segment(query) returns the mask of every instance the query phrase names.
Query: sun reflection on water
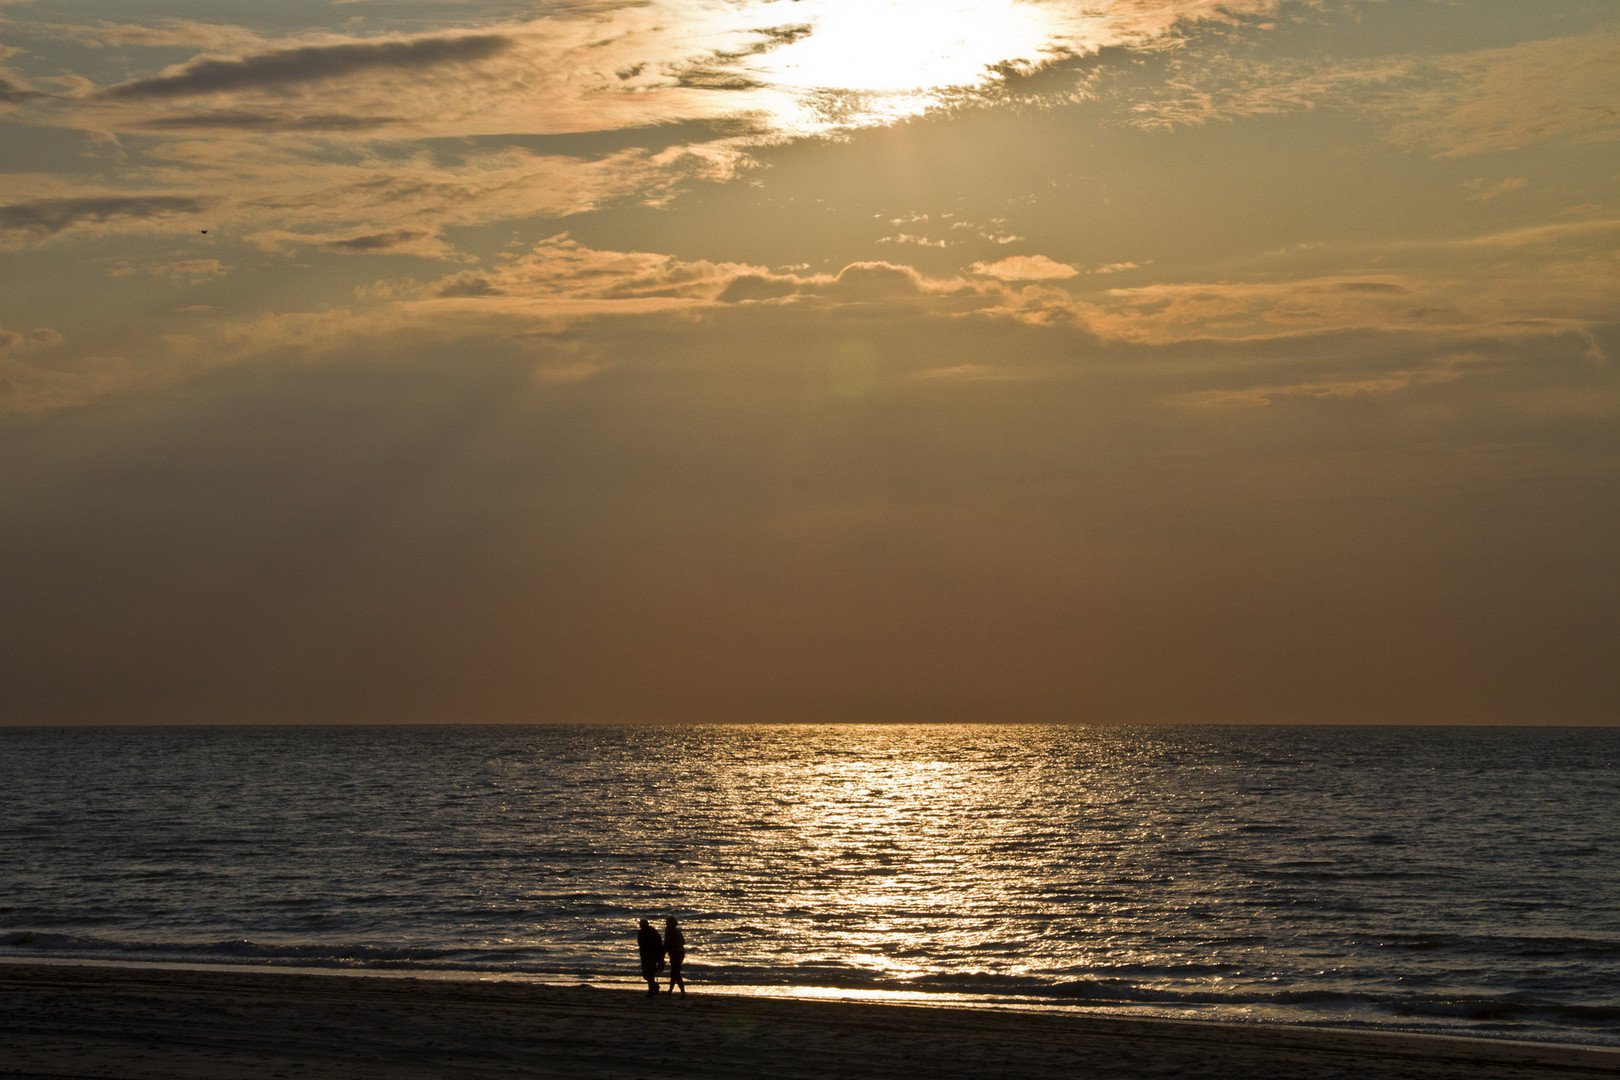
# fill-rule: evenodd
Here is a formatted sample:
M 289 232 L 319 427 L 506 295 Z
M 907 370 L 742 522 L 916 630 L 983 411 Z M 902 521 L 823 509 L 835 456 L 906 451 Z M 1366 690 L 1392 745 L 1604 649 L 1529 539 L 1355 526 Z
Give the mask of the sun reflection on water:
M 69 947 L 99 958 L 321 965 L 369 970 L 449 968 L 570 980 L 634 982 L 636 917 L 675 915 L 688 930 L 688 977 L 699 985 L 785 993 L 958 995 L 1092 1008 L 1213 1009 L 1249 1017 L 1296 1012 L 1359 1022 L 1413 1009 L 1452 1018 L 1459 1002 L 1494 1024 L 1496 1007 L 1562 1001 L 1537 1024 L 1613 1024 L 1588 1006 L 1614 1000 L 1615 862 L 1608 848 L 1616 741 L 1605 731 L 1169 729 L 1039 726 L 697 726 L 681 728 L 107 730 L 84 742 L 29 730 L 12 739 L 2 788 L 38 814 L 18 816 L 8 837 L 34 868 L 12 882 L 13 922 L 95 926 L 88 937 L 28 932 L 10 946 L 52 956 Z
M 998 973 L 1020 975 L 1029 965 L 1008 962 L 1009 934 L 1050 920 L 1051 901 L 1038 883 L 1050 881 L 1051 868 L 1032 867 L 1026 808 L 1049 790 L 1023 766 L 1010 766 L 995 755 L 996 733 L 966 733 L 946 744 L 931 736 L 924 754 L 913 729 L 901 727 L 843 728 L 814 755 L 759 764 L 739 792 L 770 791 L 770 808 L 758 807 L 754 835 L 760 838 L 762 860 L 793 859 L 792 886 L 773 898 L 784 934 L 800 931 L 807 918 L 814 937 L 801 948 L 806 964 L 855 964 L 882 976 L 904 978 L 930 976 L 944 958 L 954 969 L 971 968 L 976 952 L 994 956 Z

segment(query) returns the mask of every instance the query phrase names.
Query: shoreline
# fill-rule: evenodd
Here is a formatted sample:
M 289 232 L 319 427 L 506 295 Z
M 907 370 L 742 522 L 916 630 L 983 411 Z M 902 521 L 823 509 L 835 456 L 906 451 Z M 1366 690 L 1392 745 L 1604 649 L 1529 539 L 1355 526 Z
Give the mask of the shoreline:
M 1239 1028 L 1271 1027 L 1467 1039 L 1522 1044 L 1566 1045 L 1620 1051 L 1620 1027 L 1594 1037 L 1578 1028 L 1502 1024 L 1492 1030 L 1481 1030 L 1478 1020 L 1430 1015 L 1368 1019 L 1292 1004 L 1252 1003 L 1241 1009 L 1220 1002 L 1159 1004 L 1136 1001 L 1072 1000 L 1052 995 L 857 987 L 816 984 L 710 982 L 700 977 L 695 983 L 706 996 L 909 1005 L 922 1008 L 981 1009 L 1078 1015 L 1096 1018 L 1232 1025 Z M 304 975 L 459 983 L 505 983 L 561 989 L 585 988 L 613 992 L 645 993 L 645 984 L 638 974 L 576 976 L 562 972 L 448 966 L 304 964 L 294 961 L 203 960 L 0 954 L 0 973 L 7 965 L 142 969 L 182 972 Z
M 6 960 L 0 963 L 0 1077 L 253 1078 L 581 1077 L 770 1076 L 1111 1077 L 1272 1075 L 1298 1077 L 1537 1078 L 1620 1075 L 1620 1048 L 1466 1036 L 1223 1021 L 1126 1017 L 997 1006 L 743 995 L 703 990 L 651 1000 L 638 990 L 489 979 L 423 978 L 415 974 L 194 968 Z

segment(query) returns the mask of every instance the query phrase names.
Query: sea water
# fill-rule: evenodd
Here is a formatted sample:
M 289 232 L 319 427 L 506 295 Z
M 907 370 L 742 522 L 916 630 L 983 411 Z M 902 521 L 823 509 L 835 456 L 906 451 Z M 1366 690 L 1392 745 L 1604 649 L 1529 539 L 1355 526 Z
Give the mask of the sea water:
M 0 728 L 0 958 L 251 964 L 519 977 L 554 983 L 634 983 L 637 918 L 678 917 L 686 930 L 691 986 L 748 992 L 929 995 L 930 999 L 1272 1022 L 1332 1023 L 1620 1044 L 1620 729 L 1007 726 L 975 725 L 711 726 Z

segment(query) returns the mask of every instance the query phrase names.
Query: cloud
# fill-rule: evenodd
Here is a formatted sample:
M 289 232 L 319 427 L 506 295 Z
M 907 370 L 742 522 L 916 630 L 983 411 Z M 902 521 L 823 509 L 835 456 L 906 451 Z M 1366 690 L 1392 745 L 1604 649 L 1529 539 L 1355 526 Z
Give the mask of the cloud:
M 1332 710 L 1508 690 L 1515 708 L 1560 694 L 1572 649 L 1612 673 L 1614 499 L 1617 226 L 1602 207 L 1551 217 L 1559 206 L 1608 202 L 1601 152 L 1468 165 L 1427 160 L 1479 132 L 1506 146 L 1523 132 L 1458 113 L 1467 67 L 1324 61 L 1220 67 L 1206 50 L 1216 36 L 1240 59 L 1335 36 L 1297 24 L 1267 38 L 1177 30 L 1175 19 L 1240 19 L 1274 4 L 1014 4 L 1067 17 L 1075 57 L 1107 40 L 1144 46 L 1026 76 L 1034 51 L 935 115 L 839 145 L 757 148 L 807 96 L 770 85 L 761 71 L 818 34 L 774 42 L 758 32 L 813 4 L 652 3 L 544 5 L 558 17 L 384 39 L 310 34 L 272 39 L 191 24 L 89 29 L 120 47 L 58 54 L 109 84 L 11 102 L 22 162 L 60 173 L 6 173 L 0 228 L 17 241 L 171 227 L 177 235 L 19 261 L 0 349 L 0 426 L 16 452 L 0 472 L 1 674 L 13 700 L 86 716 L 226 715 L 535 718 L 534 707 L 742 718 L 775 711 L 1001 715 L 1298 718 L 1300 700 Z M 1106 111 L 1167 70 L 1190 117 L 1351 108 L 1283 149 L 1252 127 L 1168 138 L 1121 130 Z M 459 39 L 469 32 L 510 42 L 479 60 L 388 62 L 373 45 Z M 1047 112 L 1088 71 L 1127 69 L 1117 89 Z M 947 237 L 960 254 L 870 244 L 880 232 Z M 1477 663 L 1438 684 L 1433 654 L 1462 640 Z M 1370 8 L 1333 2 L 1365 48 L 1380 41 Z M 1615 698 L 1613 674 L 1586 675 L 1593 713 Z M 27 88 L 59 60 L 29 38 Z M 468 20 L 467 5 L 425 4 L 410 19 Z M 1016 81 L 1017 112 L 975 106 Z M 1535 198 L 1512 197 L 1501 177 L 1523 172 Z M 1402 109 L 1447 86 L 1430 117 Z M 1304 156 L 1346 186 L 1315 186 Z M 1393 132 L 1417 153 L 1369 144 Z M 1452 117 L 1446 131 L 1399 127 Z
M 1470 192 L 1466 200 L 1474 202 L 1485 202 L 1505 194 L 1525 188 L 1529 182 L 1525 177 L 1513 177 L 1494 182 L 1489 182 L 1483 179 L 1477 179 L 1466 182 L 1460 185 Z
M 504 290 L 496 285 L 483 274 L 469 271 L 446 278 L 436 283 L 432 290 L 432 295 L 445 298 L 468 298 L 498 296 L 506 294 Z
M 355 236 L 326 242 L 323 246 L 335 250 L 360 253 L 393 251 L 419 241 L 431 235 L 426 230 L 411 228 L 401 228 L 384 232 Z
M 1438 294 L 1433 282 L 1425 287 L 1423 296 L 1411 295 L 1412 284 L 1405 282 L 1327 277 L 1262 281 L 1160 283 L 1127 289 L 1111 289 L 1099 297 L 1076 301 L 1088 321 L 1100 334 L 1128 341 L 1166 343 L 1202 338 L 1216 340 L 1259 340 L 1289 334 L 1311 333 L 1355 327 L 1458 328 L 1490 326 L 1496 320 L 1480 319 L 1477 311 L 1458 308 L 1460 290 L 1453 286 Z
M 1372 61 L 1350 62 L 1316 59 L 1306 61 L 1290 58 L 1259 60 L 1191 49 L 1186 54 L 1159 58 L 1165 76 L 1155 85 L 1136 88 L 1128 108 L 1131 125 L 1155 131 L 1258 116 L 1278 115 L 1325 107 L 1369 107 L 1396 94 L 1415 90 L 1420 61 L 1412 57 L 1380 58 Z
M 424 152 L 402 159 L 332 160 L 312 147 L 279 142 L 220 138 L 175 141 L 154 152 L 159 161 L 143 171 L 146 176 L 177 186 L 186 184 L 207 190 L 210 219 L 267 250 L 283 252 L 306 246 L 344 254 L 386 252 L 455 260 L 462 258 L 444 238 L 447 229 L 511 219 L 554 218 L 583 213 L 629 196 L 655 202 L 670 197 L 682 184 L 693 179 L 726 175 L 728 160 L 680 153 L 652 154 L 634 148 L 584 160 L 502 146 L 444 161 Z M 59 190 L 65 185 L 46 176 L 36 187 Z
M 1095 293 L 1077 291 L 1071 300 L 1077 315 L 1104 336 L 1139 342 L 1261 339 L 1355 328 L 1472 337 L 1560 332 L 1600 326 L 1615 320 L 1614 277 L 1620 274 L 1620 256 L 1612 242 L 1620 221 L 1601 217 L 1437 240 L 1376 244 L 1315 245 L 1294 254 L 1299 264 L 1291 275 L 1283 265 L 1245 279 L 1213 281 L 1165 281 Z M 1321 274 L 1322 266 L 1337 263 L 1344 271 Z
M 0 326 L 0 355 L 8 355 L 39 348 L 51 347 L 62 343 L 64 339 L 60 333 L 48 328 L 37 328 L 27 333 L 12 331 Z
M 1075 277 L 1080 273 L 1074 267 L 1052 260 L 1042 254 L 1013 256 L 991 263 L 975 263 L 971 269 L 974 274 L 1010 281 L 1025 280 L 1035 281 L 1044 280 L 1060 280 Z
M 165 264 L 156 271 L 167 277 L 193 282 L 222 277 L 230 272 L 218 259 L 186 259 Z
M 357 306 L 234 317 L 203 308 L 208 319 L 189 326 L 186 333 L 131 345 L 130 358 L 86 361 L 83 370 L 33 374 L 13 381 L 34 388 L 0 403 L 0 410 L 35 412 L 79 405 L 103 395 L 254 362 L 266 356 L 294 353 L 310 361 L 335 362 L 352 353 L 436 343 L 466 348 L 470 342 L 561 342 L 616 326 L 631 334 L 663 317 L 699 324 L 755 311 L 767 321 L 788 313 L 790 322 L 849 316 L 882 325 L 896 319 L 944 322 L 970 315 L 1040 325 L 1076 325 L 1072 311 L 1058 311 L 1034 284 L 1020 290 L 1000 283 L 929 277 L 910 267 L 883 262 L 854 262 L 836 273 L 778 273 L 749 264 L 682 259 L 655 252 L 595 250 L 563 234 L 546 239 L 524 254 L 423 282 L 410 279 L 381 281 L 353 290 Z M 599 357 L 571 355 L 537 370 L 534 377 L 552 386 L 581 381 L 613 366 Z M 228 272 L 218 261 L 197 259 L 154 267 L 148 271 L 197 281 Z M 982 372 L 974 378 L 1002 377 Z
M 1620 230 L 1620 218 L 1595 217 L 1589 220 L 1536 225 L 1464 238 L 1453 242 L 1453 246 L 1464 248 L 1492 248 L 1515 249 L 1530 247 L 1583 247 L 1589 244 L 1607 244 Z
M 460 36 L 349 43 L 284 49 L 238 59 L 203 58 L 157 77 L 120 84 L 103 91 L 104 96 L 118 100 L 187 97 L 252 90 L 340 78 L 381 70 L 411 72 L 483 61 L 511 48 L 514 42 L 502 35 L 471 34 Z
M 882 262 L 860 262 L 844 267 L 833 280 L 821 289 L 826 294 L 850 301 L 863 302 L 889 301 L 919 297 L 925 293 L 924 279 L 914 268 Z
M 37 91 L 30 90 L 0 75 L 0 105 L 6 105 L 19 104 L 41 96 Z
M 413 255 L 425 258 L 451 260 L 458 258 L 456 251 L 432 230 L 418 227 L 400 227 L 381 231 L 355 234 L 294 232 L 282 230 L 266 230 L 249 235 L 248 240 L 266 251 L 289 252 L 302 247 L 316 248 L 339 254 Z
M 580 322 L 561 334 L 489 322 L 463 325 L 453 348 L 406 325 L 319 357 L 319 313 L 261 357 L 177 387 L 143 386 L 128 408 L 87 409 L 70 423 L 13 422 L 27 449 L 0 471 L 3 673 L 18 718 L 237 719 L 440 719 L 995 717 L 1198 719 L 1600 717 L 1612 699 L 1617 574 L 1612 555 L 1613 370 L 1516 341 L 1465 377 L 1387 393 L 1349 387 L 1462 355 L 1436 343 L 1395 356 L 1377 336 L 1167 347 L 1098 343 L 1073 329 L 934 317 L 914 294 L 887 309 L 836 303 L 741 304 Z M 737 281 L 745 272 L 558 244 L 572 280 L 600 291 L 692 273 Z M 1164 408 L 1167 393 L 1312 385 L 1258 410 Z M 1587 415 L 1542 408 L 1556 396 L 1581 399 Z M 82 678 L 85 654 L 106 658 L 93 681 Z M 1436 664 L 1437 641 L 1469 662 Z
M 484 27 L 476 31 L 448 29 L 410 37 L 370 38 L 260 39 L 246 32 L 225 33 L 208 45 L 237 55 L 205 54 L 152 75 L 97 89 L 85 83 L 70 98 L 57 102 L 50 120 L 97 131 L 186 130 L 245 133 L 390 130 L 397 137 L 573 133 L 732 117 L 749 130 L 761 103 L 755 98 L 740 104 L 735 93 L 683 86 L 676 69 L 696 56 L 724 51 L 755 33 L 741 12 L 658 4 L 642 7 L 564 8 L 547 17 Z M 191 25 L 185 31 L 125 44 L 202 44 L 208 33 Z
M 1073 267 L 1027 256 L 1008 261 L 1003 277 L 933 277 L 905 264 L 857 261 L 834 273 L 774 270 L 746 263 L 683 259 L 658 252 L 599 250 L 560 233 L 526 250 L 434 279 L 381 281 L 353 290 L 357 308 L 211 319 L 191 334 L 192 345 L 160 344 L 167 358 L 143 361 L 143 386 L 172 370 L 178 378 L 205 365 L 232 365 L 284 349 L 323 358 L 384 343 L 550 340 L 670 317 L 697 324 L 741 318 L 760 320 L 751 334 L 792 337 L 800 320 L 860 318 L 872 326 L 969 324 L 1065 334 L 1082 343 L 1154 348 L 1247 346 L 1256 348 L 1349 333 L 1391 335 L 1457 343 L 1581 332 L 1614 315 L 1610 272 L 1620 272 L 1620 259 L 1607 244 L 1616 224 L 1579 222 L 1396 249 L 1400 264 L 1377 272 L 1291 276 L 1275 263 L 1253 280 L 1162 282 L 1096 291 Z M 1409 366 L 1372 372 L 1310 373 L 1285 381 L 1256 381 L 1236 388 L 1202 385 L 1168 390 L 1162 400 L 1179 405 L 1263 404 L 1285 399 L 1343 399 L 1463 377 L 1462 371 Z M 1066 367 L 976 359 L 919 361 L 913 368 L 938 380 L 977 381 L 1073 377 Z M 437 242 L 431 235 L 406 229 L 390 234 L 339 233 L 250 238 L 273 250 L 286 245 L 398 253 Z M 547 377 L 553 385 L 583 380 L 614 366 L 594 357 L 573 357 Z M 214 260 L 183 260 L 167 271 L 198 280 L 225 272 Z M 132 382 L 114 368 L 83 381 L 87 392 L 107 392 Z M 1499 258 L 1482 252 L 1511 252 L 1519 271 L 1504 276 Z M 64 381 L 48 397 L 59 404 L 73 401 Z M 1333 256 L 1319 244 L 1300 256 L 1315 262 Z M 1350 248 L 1336 256 L 1349 262 L 1365 256 Z
M 477 270 L 464 270 L 427 282 L 411 279 L 374 282 L 355 291 L 358 299 L 377 306 L 359 313 L 330 311 L 317 318 L 302 315 L 257 320 L 233 332 L 233 342 L 222 344 L 221 356 L 291 345 L 328 351 L 369 338 L 398 333 L 414 339 L 452 339 L 465 334 L 561 333 L 568 328 L 613 317 L 631 319 L 662 313 L 695 313 L 714 306 L 737 278 L 769 278 L 762 268 L 741 264 L 683 260 L 659 253 L 597 250 L 561 234 L 544 240 L 522 255 L 505 257 Z M 795 292 L 830 280 L 787 279 Z
M 218 23 L 207 23 L 181 19 L 165 19 L 149 24 L 116 23 L 102 20 L 83 25 L 56 23 L 28 23 L 28 30 L 39 37 L 71 41 L 95 49 L 115 47 L 187 48 L 245 52 L 265 48 L 262 35 L 243 27 Z
M 559 299 L 573 299 L 627 302 L 627 310 L 646 310 L 645 306 L 630 302 L 652 300 L 674 305 L 713 300 L 737 273 L 757 273 L 759 268 L 697 260 L 689 261 L 658 253 L 593 249 L 561 233 L 540 243 L 527 254 L 488 271 L 479 278 L 487 284 L 487 295 Z M 467 276 L 458 274 L 452 281 L 467 281 Z
M 1344 399 L 1406 391 L 1416 388 L 1454 381 L 1463 377 L 1466 365 L 1479 363 L 1481 358 L 1471 355 L 1441 357 L 1434 365 L 1425 368 L 1400 370 L 1381 375 L 1334 379 L 1319 379 L 1286 384 L 1253 386 L 1235 390 L 1213 389 L 1170 395 L 1165 400 L 1168 404 L 1193 408 L 1248 408 L 1265 407 L 1287 398 L 1323 400 Z
M 654 0 L 647 4 L 559 5 L 543 18 L 385 39 L 326 36 L 269 40 L 244 28 L 171 20 L 148 27 L 106 23 L 87 27 L 33 25 L 34 34 L 67 36 L 101 46 L 206 49 L 205 55 L 97 91 L 86 82 L 54 115 L 56 120 L 95 130 L 359 131 L 387 126 L 399 134 L 455 135 L 602 131 L 689 121 L 729 120 L 759 141 L 827 133 L 909 117 L 946 102 L 1001 99 L 1005 80 L 1055 62 L 1119 44 L 1146 44 L 1191 21 L 1232 21 L 1275 8 L 1275 0 L 1239 0 L 1121 5 L 1101 11 L 999 0 L 993 5 L 896 0 L 873 11 L 821 0 L 733 5 Z M 847 55 L 852 43 L 872 53 L 873 64 Z M 197 98 L 220 98 L 216 109 L 192 108 Z M 342 108 L 332 108 L 335 82 L 342 84 Z
M 202 112 L 188 111 L 182 114 L 156 117 L 139 121 L 134 125 L 141 129 L 152 131 L 217 129 L 242 132 L 265 131 L 296 133 L 307 132 L 367 132 L 402 122 L 402 117 L 385 115 L 371 116 L 328 113 L 300 115 L 242 110 Z
M 1372 397 L 1471 378 L 1476 343 L 1578 336 L 1606 301 L 1602 291 L 1572 289 L 1570 274 L 1592 274 L 1584 260 L 1538 265 L 1539 289 L 1465 278 L 1440 283 L 1392 274 L 1233 282 L 1198 282 L 1074 293 L 1048 283 L 928 277 L 914 268 L 882 262 L 851 263 L 836 274 L 776 272 L 748 264 L 687 260 L 652 252 L 598 250 L 560 234 L 517 256 L 426 282 L 392 281 L 357 290 L 358 308 L 207 319 L 180 338 L 158 341 L 140 360 L 30 376 L 37 393 L 9 398 L 3 407 L 28 411 L 81 403 L 72 386 L 88 397 L 286 353 L 339 364 L 347 356 L 405 347 L 550 349 L 558 343 L 613 342 L 678 326 L 728 327 L 742 340 L 795 341 L 807 333 L 877 335 L 909 358 L 904 363 L 865 358 L 837 391 L 866 393 L 889 377 L 980 383 L 1083 378 L 1098 358 L 1113 364 L 1131 348 L 1145 378 L 1171 380 L 1156 399 L 1174 406 L 1209 408 Z M 605 352 L 574 353 L 535 368 L 535 379 L 556 386 L 583 381 L 632 361 L 615 344 Z M 1070 344 L 1064 349 L 1031 352 L 1013 343 L 1029 333 Z M 1291 369 L 1282 377 L 1243 380 L 1244 369 L 1267 355 L 1266 366 Z M 1331 369 L 1308 360 L 1335 341 L 1350 343 Z M 982 339 L 988 352 L 939 351 L 939 340 Z M 211 259 L 173 268 L 201 276 L 224 271 Z M 1190 356 L 1198 361 L 1183 368 L 1155 359 Z M 1096 358 L 1076 367 L 1077 348 Z
M 193 258 L 159 262 L 136 263 L 121 261 L 106 273 L 111 278 L 128 278 L 143 274 L 191 283 L 222 277 L 229 273 L 229 269 L 216 259 Z
M 1474 337 L 1555 333 L 1590 326 L 1614 317 L 1605 265 L 1620 271 L 1620 258 L 1606 247 L 1615 225 L 1598 220 L 1397 248 L 1399 266 L 1378 273 L 1286 274 L 1279 266 L 1249 280 L 1160 282 L 1129 288 L 1088 290 L 1076 268 L 1043 257 L 1021 256 L 973 268 L 979 279 L 929 276 L 908 265 L 870 261 L 850 263 L 835 274 L 774 271 L 741 263 L 688 261 L 657 253 L 602 251 L 559 234 L 523 255 L 424 284 L 401 283 L 372 287 L 366 295 L 409 306 L 456 303 L 464 315 L 543 320 L 554 327 L 578 320 L 682 310 L 697 318 L 716 306 L 860 306 L 891 312 L 910 307 L 939 316 L 1005 319 L 1033 326 L 1067 326 L 1117 341 L 1163 345 L 1192 341 L 1262 341 L 1352 330 Z M 1506 275 L 1497 258 L 1480 258 L 1480 250 L 1513 251 L 1520 270 Z M 1300 256 L 1314 264 L 1332 257 L 1319 245 Z M 1353 248 L 1337 256 L 1352 264 L 1368 256 Z M 1387 249 L 1381 259 L 1397 262 Z
M 774 273 L 760 267 L 730 262 L 690 261 L 652 252 L 621 252 L 592 249 L 563 234 L 545 240 L 523 256 L 504 260 L 485 269 L 462 271 L 430 283 L 387 283 L 367 288 L 366 295 L 431 306 L 442 301 L 462 302 L 464 312 L 553 320 L 596 319 L 611 315 L 638 316 L 651 312 L 680 310 L 697 314 L 711 307 L 763 301 L 848 305 L 904 305 L 922 301 L 937 301 L 945 311 L 989 309 L 1002 294 L 994 287 L 982 288 L 957 279 L 928 278 L 909 266 L 870 261 L 851 263 L 835 274 Z
M 179 215 L 199 214 L 204 207 L 197 198 L 158 195 L 136 196 L 99 195 L 37 200 L 0 206 L 0 238 L 7 234 L 27 239 L 48 237 L 87 224 L 160 221 Z
M 877 242 L 887 244 L 908 244 L 923 247 L 931 247 L 944 248 L 948 246 L 944 239 L 933 240 L 921 235 L 901 233 L 893 236 L 880 238 Z
M 812 4 L 788 19 L 789 5 L 697 5 L 660 1 L 645 5 L 569 5 L 543 18 L 388 38 L 310 36 L 270 39 L 241 27 L 169 20 L 147 27 L 109 23 L 80 27 L 31 25 L 31 33 L 132 50 L 189 48 L 207 51 L 184 62 L 97 90 L 79 77 L 80 88 L 46 102 L 18 101 L 28 122 L 75 127 L 105 139 L 121 133 L 164 134 L 166 141 L 141 140 L 133 162 L 154 182 L 208 192 L 209 205 L 241 235 L 288 247 L 305 243 L 336 252 L 370 251 L 365 240 L 394 233 L 402 219 L 434 238 L 450 227 L 532 216 L 561 217 L 600 208 L 612 199 L 667 200 L 694 181 L 734 179 L 747 166 L 752 144 L 780 137 L 799 89 L 776 83 L 745 91 L 703 89 L 682 75 L 703 64 L 752 80 L 762 62 L 836 31 L 841 9 Z M 1271 5 L 1189 3 L 1084 16 L 1048 10 L 1050 44 L 1023 57 L 1029 63 L 1162 32 L 1182 19 L 1226 18 Z M 642 131 L 649 148 L 632 145 L 608 154 L 535 153 L 493 142 L 438 156 L 425 150 L 404 160 L 394 151 L 411 138 L 486 136 L 496 140 L 610 131 Z M 452 259 L 449 243 L 420 237 L 385 249 Z M 945 242 L 909 232 L 893 242 L 936 246 Z M 689 145 L 669 145 L 668 130 L 685 122 Z M 990 236 L 998 244 L 1013 243 L 1016 235 L 998 226 Z M 970 4 L 950 16 L 979 18 Z
M 1168 75 L 1160 85 L 1130 106 L 1133 124 L 1148 128 L 1165 128 L 1323 108 L 1347 109 L 1385 118 L 1391 142 L 1427 147 L 1443 158 L 1503 151 L 1548 141 L 1606 141 L 1620 137 L 1620 108 L 1613 105 L 1620 88 L 1620 30 L 1606 28 L 1580 35 L 1526 42 L 1502 48 L 1439 55 L 1400 54 L 1371 60 L 1291 59 L 1258 60 L 1195 49 L 1166 60 Z
M 1349 280 L 1328 282 L 1328 287 L 1342 291 L 1378 294 L 1402 294 L 1410 291 L 1406 286 L 1394 282 L 1370 280 Z
M 1446 158 L 1493 152 L 1553 141 L 1610 141 L 1620 137 L 1620 29 L 1608 28 L 1581 35 L 1529 42 L 1505 48 L 1448 56 L 1432 62 L 1445 76 L 1422 92 L 1384 106 L 1398 121 L 1391 134 L 1396 141 L 1427 145 Z
M 774 300 L 795 294 L 798 287 L 797 279 L 790 276 L 779 276 L 750 272 L 740 274 L 734 278 L 716 298 L 723 303 L 736 303 Z

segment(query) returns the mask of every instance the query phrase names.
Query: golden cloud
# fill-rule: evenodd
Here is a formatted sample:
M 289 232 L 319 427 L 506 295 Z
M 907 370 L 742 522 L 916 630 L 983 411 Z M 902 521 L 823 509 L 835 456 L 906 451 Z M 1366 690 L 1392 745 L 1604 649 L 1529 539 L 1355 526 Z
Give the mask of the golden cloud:
M 975 274 L 1010 281 L 1026 281 L 1059 280 L 1075 277 L 1080 273 L 1076 268 L 1053 260 L 1043 255 L 1016 255 L 991 263 L 975 263 L 970 270 Z
M 1496 152 L 1547 141 L 1605 141 L 1620 137 L 1620 113 L 1612 105 L 1620 91 L 1620 30 L 1606 29 L 1591 33 L 1522 43 L 1503 48 L 1436 56 L 1401 55 L 1369 61 L 1246 60 L 1223 55 L 1213 58 L 1193 54 L 1176 61 L 1165 84 L 1131 109 L 1137 126 L 1161 128 L 1327 107 L 1369 112 L 1389 119 L 1392 141 L 1429 147 L 1442 158 Z

